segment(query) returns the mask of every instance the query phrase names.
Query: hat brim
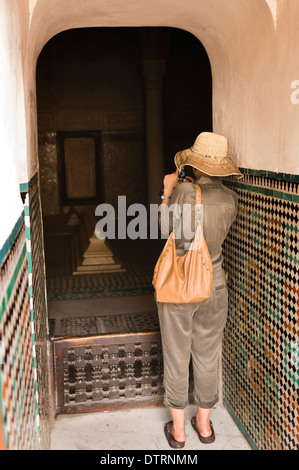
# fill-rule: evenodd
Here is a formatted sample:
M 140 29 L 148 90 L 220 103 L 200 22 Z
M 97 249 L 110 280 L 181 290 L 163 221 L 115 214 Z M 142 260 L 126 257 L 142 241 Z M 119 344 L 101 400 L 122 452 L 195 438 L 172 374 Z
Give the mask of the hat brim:
M 190 149 L 187 149 L 176 153 L 174 160 L 175 164 L 179 171 L 186 165 L 192 166 L 192 167 L 197 169 L 209 176 L 221 177 L 230 176 L 234 176 L 238 178 L 238 179 L 243 177 L 243 175 L 229 157 L 220 158 L 207 156 L 196 153 Z

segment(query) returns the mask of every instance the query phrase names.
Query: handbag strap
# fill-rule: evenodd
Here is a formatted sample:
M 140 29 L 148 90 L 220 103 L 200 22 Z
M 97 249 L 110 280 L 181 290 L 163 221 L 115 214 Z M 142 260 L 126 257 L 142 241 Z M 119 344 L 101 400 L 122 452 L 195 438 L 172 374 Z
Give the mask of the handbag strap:
M 200 217 L 200 213 L 201 197 L 201 191 L 198 185 L 197 184 L 193 184 L 194 188 L 195 186 L 196 194 L 196 207 L 195 205 L 196 211 L 196 221 L 199 221 Z
M 198 238 L 198 235 L 200 223 L 200 215 L 201 195 L 201 191 L 198 185 L 194 184 L 193 185 L 196 191 L 196 201 L 195 208 L 196 212 L 195 219 L 196 224 L 194 238 L 192 239 Z M 172 232 L 174 238 L 175 238 L 174 233 L 174 229 Z
M 201 209 L 200 211 L 201 203 L 201 191 L 199 186 L 195 184 L 193 184 L 196 190 L 196 203 L 195 208 L 196 212 L 195 215 L 195 221 L 196 225 L 195 228 L 195 232 L 193 241 L 197 242 L 197 244 L 199 240 L 203 235 L 202 228 L 200 219 L 201 217 Z
M 194 187 L 196 191 L 196 204 L 200 204 L 201 202 L 201 192 L 200 188 L 197 184 L 193 184 Z

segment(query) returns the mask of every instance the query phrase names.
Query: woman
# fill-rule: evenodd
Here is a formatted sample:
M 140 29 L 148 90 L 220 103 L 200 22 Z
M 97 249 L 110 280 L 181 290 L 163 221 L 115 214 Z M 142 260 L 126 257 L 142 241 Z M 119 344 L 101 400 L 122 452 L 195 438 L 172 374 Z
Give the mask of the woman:
M 192 148 L 176 153 L 175 160 L 177 171 L 164 177 L 164 189 L 160 213 L 160 227 L 163 234 L 165 225 L 164 214 L 170 212 L 165 210 L 166 206 L 178 204 L 183 214 L 183 204 L 190 204 L 195 214 L 196 189 L 186 178 L 183 183 L 178 182 L 178 174 L 185 165 L 192 166 L 195 177 L 194 184 L 198 184 L 201 190 L 201 202 L 203 206 L 203 233 L 210 253 L 214 276 L 211 297 L 200 303 L 178 304 L 157 302 L 162 341 L 164 366 L 164 404 L 171 409 L 172 420 L 165 425 L 165 434 L 171 448 L 183 448 L 185 443 L 185 409 L 188 404 L 189 363 L 192 356 L 194 380 L 194 401 L 197 406 L 197 414 L 192 419 L 191 423 L 202 443 L 212 443 L 216 439 L 210 417 L 210 411 L 218 400 L 218 362 L 221 343 L 227 315 L 228 301 L 226 278 L 222 266 L 221 246 L 237 214 L 237 195 L 221 183 L 221 177 L 232 175 L 243 176 L 227 155 L 227 141 L 225 137 L 212 133 L 205 132 L 198 136 Z M 175 236 L 177 255 L 182 256 L 193 237 L 187 239 L 182 232 L 181 237 Z M 176 222 L 172 219 L 169 226 L 169 233 L 174 227 Z M 192 233 L 196 229 L 193 216 Z

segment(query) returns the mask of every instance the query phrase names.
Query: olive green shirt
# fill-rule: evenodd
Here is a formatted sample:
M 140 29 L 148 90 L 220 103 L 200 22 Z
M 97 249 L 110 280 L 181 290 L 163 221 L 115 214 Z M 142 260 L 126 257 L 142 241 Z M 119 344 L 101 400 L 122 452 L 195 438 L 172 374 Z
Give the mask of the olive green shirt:
M 193 183 L 198 184 L 201 190 L 201 212 L 200 219 L 203 228 L 203 232 L 209 251 L 214 270 L 222 267 L 222 244 L 228 233 L 230 228 L 236 217 L 237 211 L 237 196 L 235 192 L 224 186 L 219 178 L 213 178 L 202 176 Z M 160 230 L 165 237 L 175 228 L 175 236 L 177 255 L 180 256 L 184 254 L 193 238 L 196 226 L 195 221 L 196 188 L 190 183 L 181 183 L 174 189 L 167 209 L 167 204 L 162 204 L 159 216 L 160 222 Z M 184 217 L 191 229 L 186 231 L 184 225 Z M 189 207 L 189 216 L 185 216 L 188 212 L 184 212 L 187 204 Z

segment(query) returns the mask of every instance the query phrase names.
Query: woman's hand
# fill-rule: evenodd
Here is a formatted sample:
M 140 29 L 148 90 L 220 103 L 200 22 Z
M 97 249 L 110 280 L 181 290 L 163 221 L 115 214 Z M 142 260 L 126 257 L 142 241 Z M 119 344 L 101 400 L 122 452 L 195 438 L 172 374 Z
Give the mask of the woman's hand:
M 183 181 L 178 182 L 179 172 L 177 168 L 176 172 L 169 174 L 165 175 L 163 182 L 164 188 L 164 195 L 169 196 L 171 196 L 173 191 L 175 188 L 177 186 L 183 182 L 187 182 L 191 183 L 195 180 L 194 179 L 188 176 L 185 177 Z
M 178 170 L 176 170 L 176 172 L 169 174 L 165 175 L 163 182 L 164 188 L 164 195 L 169 196 L 171 196 L 174 189 L 179 183 L 178 180 Z

